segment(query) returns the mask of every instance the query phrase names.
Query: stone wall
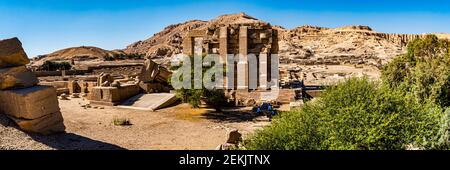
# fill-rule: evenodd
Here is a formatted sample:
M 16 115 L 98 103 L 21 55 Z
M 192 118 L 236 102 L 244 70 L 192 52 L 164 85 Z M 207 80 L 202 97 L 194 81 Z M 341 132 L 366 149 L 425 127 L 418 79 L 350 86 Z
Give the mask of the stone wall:
M 296 91 L 293 89 L 279 89 L 278 93 L 272 93 L 274 91 L 268 90 L 229 90 L 225 92 L 225 95 L 230 99 L 235 101 L 236 105 L 247 106 L 251 106 L 255 104 L 257 104 L 263 101 L 268 102 L 274 102 L 278 104 L 288 104 L 291 102 L 295 101 Z M 264 96 L 264 92 L 268 94 L 273 97 L 265 97 L 269 95 Z M 250 102 L 250 101 L 254 101 L 255 102 Z
M 19 128 L 25 131 L 43 134 L 50 134 L 58 132 L 63 132 L 65 129 L 56 94 L 56 88 L 49 86 L 38 86 L 38 78 L 24 66 L 29 63 L 29 61 L 21 45 L 21 42 L 16 38 L 12 39 L 0 40 L 0 113 L 5 114 L 17 124 Z

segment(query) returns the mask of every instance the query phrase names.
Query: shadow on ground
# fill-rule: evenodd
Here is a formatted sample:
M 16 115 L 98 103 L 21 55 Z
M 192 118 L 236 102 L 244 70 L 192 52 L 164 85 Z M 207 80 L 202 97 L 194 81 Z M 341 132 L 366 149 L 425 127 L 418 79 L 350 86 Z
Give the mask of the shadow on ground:
M 86 137 L 71 133 L 61 133 L 47 136 L 43 135 L 28 133 L 24 132 L 32 139 L 35 141 L 43 144 L 54 149 L 61 150 L 125 150 L 125 148 L 112 144 L 107 143 L 100 141 L 94 140 Z M 0 114 L 0 124 L 6 127 L 10 127 L 15 128 L 20 130 L 15 123 L 8 118 L 4 115 Z
M 30 137 L 34 139 L 36 141 L 58 150 L 125 150 L 125 148 L 112 144 L 107 143 L 100 141 L 94 140 L 86 137 L 71 133 L 61 133 L 59 134 L 58 134 L 46 136 L 34 134 L 30 134 Z
M 219 111 L 209 111 L 201 115 L 204 117 L 204 118 L 223 122 L 237 122 L 254 121 L 255 119 L 256 118 L 262 116 L 255 113 L 250 109 L 241 107 L 234 107 L 230 108 L 224 108 Z

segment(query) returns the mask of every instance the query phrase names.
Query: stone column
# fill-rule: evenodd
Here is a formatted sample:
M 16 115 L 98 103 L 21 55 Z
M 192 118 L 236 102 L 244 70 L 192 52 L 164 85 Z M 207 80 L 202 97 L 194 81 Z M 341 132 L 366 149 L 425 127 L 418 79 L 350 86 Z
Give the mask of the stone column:
M 226 27 L 222 27 L 220 28 L 219 37 L 219 54 L 221 58 L 221 61 L 227 66 L 228 62 L 227 64 L 228 45 L 228 28 Z M 228 78 L 226 75 L 223 80 L 224 84 L 224 89 L 229 89 L 233 86 L 229 85 L 228 84 Z
M 268 86 L 267 87 L 268 73 L 268 58 L 267 53 L 260 53 L 259 58 L 259 81 L 260 89 L 266 90 Z
M 248 53 L 248 30 L 247 26 L 241 26 L 239 30 L 239 56 L 240 56 L 238 64 L 238 89 L 248 89 L 248 61 L 247 57 Z
M 193 38 L 189 36 L 188 36 L 184 38 L 183 43 L 183 54 L 190 56 L 192 56 L 194 53 L 194 45 Z

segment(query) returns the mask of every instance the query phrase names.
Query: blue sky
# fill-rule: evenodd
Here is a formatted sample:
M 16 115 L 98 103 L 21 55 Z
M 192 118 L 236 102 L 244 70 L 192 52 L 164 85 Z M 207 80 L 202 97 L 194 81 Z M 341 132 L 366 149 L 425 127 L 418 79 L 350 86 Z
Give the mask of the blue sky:
M 194 1 L 184 0 L 160 1 L 138 0 L 5 0 L 0 0 L 0 39 L 19 36 L 29 57 L 48 53 L 64 48 L 83 45 L 100 47 L 106 49 L 122 49 L 133 42 L 145 39 L 162 30 L 165 26 L 193 19 L 210 20 L 222 14 L 244 12 L 252 16 L 286 28 L 293 28 L 303 25 L 313 25 L 329 27 L 334 27 L 346 25 L 367 25 L 380 32 L 405 33 L 450 32 L 450 1 L 444 0 L 410 1 L 366 0 L 329 1 L 325 0 L 316 1 L 288 0 L 284 1 L 268 0 L 198 0 Z

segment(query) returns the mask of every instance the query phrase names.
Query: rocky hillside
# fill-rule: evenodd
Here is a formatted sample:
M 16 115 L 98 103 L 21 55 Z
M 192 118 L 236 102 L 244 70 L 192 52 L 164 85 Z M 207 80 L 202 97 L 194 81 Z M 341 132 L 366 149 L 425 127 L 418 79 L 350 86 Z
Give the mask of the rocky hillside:
M 49 54 L 37 56 L 38 57 L 33 58 L 32 65 L 41 65 L 46 61 L 63 61 L 65 60 L 70 61 L 72 60 L 77 61 L 98 60 L 104 60 L 106 56 L 107 57 L 111 57 L 119 55 L 123 55 L 127 54 L 120 50 L 115 50 L 111 51 L 102 49 L 97 47 L 87 46 L 83 46 L 79 47 L 75 47 L 63 49 Z
M 389 34 L 376 32 L 367 26 L 348 26 L 336 28 L 329 28 L 310 26 L 302 26 L 291 30 L 283 28 L 279 26 L 273 26 L 273 28 L 279 30 L 280 49 L 279 53 L 282 63 L 315 64 L 364 64 L 380 66 L 396 56 L 405 52 L 406 44 L 413 39 L 425 36 L 424 34 Z M 194 20 L 179 24 L 168 26 L 164 30 L 145 40 L 134 43 L 123 50 L 127 53 L 136 53 L 143 54 L 159 63 L 167 64 L 171 55 L 182 52 L 182 39 L 190 31 L 196 29 L 205 29 L 214 25 L 224 25 L 241 22 L 250 23 L 265 22 L 242 13 L 234 14 L 222 15 L 210 21 L 204 21 Z M 440 34 L 439 37 L 445 38 L 449 34 Z
M 394 57 L 405 52 L 407 43 L 413 39 L 425 36 L 425 34 L 389 34 L 377 32 L 367 26 L 347 26 L 336 28 L 329 28 L 310 26 L 301 26 L 291 30 L 278 26 L 272 26 L 273 29 L 277 29 L 279 33 L 279 53 L 281 64 L 298 64 L 302 65 L 321 64 L 363 64 L 379 66 L 385 63 Z M 209 21 L 193 20 L 178 24 L 171 25 L 165 28 L 160 32 L 147 39 L 133 43 L 122 50 L 110 51 L 94 47 L 78 47 L 65 49 L 49 54 L 37 57 L 32 63 L 38 65 L 47 60 L 103 60 L 105 56 L 111 56 L 115 54 L 136 54 L 143 55 L 150 58 L 156 62 L 168 66 L 171 56 L 182 52 L 182 39 L 192 30 L 198 29 L 203 30 L 213 27 L 237 23 L 266 23 L 243 13 L 223 15 Z M 450 34 L 440 33 L 437 36 L 441 38 L 450 38 Z
M 145 40 L 136 42 L 126 47 L 123 51 L 130 54 L 136 53 L 139 54 L 144 54 L 148 57 L 159 63 L 165 64 L 167 65 L 169 61 L 168 59 L 174 54 L 181 53 L 182 47 L 182 41 L 185 36 L 192 30 L 196 29 L 201 30 L 205 30 L 210 27 L 215 26 L 221 25 L 225 25 L 237 23 L 255 23 L 264 22 L 249 16 L 244 13 L 240 13 L 238 14 L 229 14 L 220 16 L 210 21 L 194 20 L 179 24 L 171 25 L 167 27 L 162 31 Z
M 149 57 L 157 61 L 158 59 L 162 60 L 166 59 L 174 54 L 180 53 L 182 48 L 182 38 L 187 35 L 189 31 L 193 30 L 205 25 L 208 22 L 197 20 L 191 20 L 193 21 L 188 21 L 184 23 L 179 24 L 171 25 L 167 27 L 162 31 L 145 40 L 136 42 L 128 46 L 124 50 L 125 53 L 131 54 L 135 53 L 140 54 L 144 54 Z
M 393 34 L 379 33 L 366 26 L 348 26 L 336 28 L 327 28 L 311 26 L 302 26 L 291 30 L 287 30 L 280 34 L 280 55 L 282 63 L 295 63 L 308 65 L 317 64 L 363 64 L 379 66 L 385 63 L 394 57 L 405 52 L 407 43 L 414 39 L 426 36 L 425 34 Z

